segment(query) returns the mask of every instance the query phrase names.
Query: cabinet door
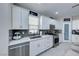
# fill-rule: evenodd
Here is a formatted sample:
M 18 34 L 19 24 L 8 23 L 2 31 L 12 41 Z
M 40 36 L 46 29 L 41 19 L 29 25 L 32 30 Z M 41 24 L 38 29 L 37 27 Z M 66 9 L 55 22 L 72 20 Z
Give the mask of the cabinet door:
M 15 47 L 17 48 L 9 49 L 9 56 L 21 56 L 21 55 L 20 51 L 21 53 L 20 47 Z
M 79 36 L 77 35 L 72 36 L 74 37 L 73 41 L 74 39 L 74 42 L 79 42 Z
M 41 49 L 40 47 L 41 52 L 45 51 L 47 48 L 46 38 L 42 38 L 42 41 L 41 39 L 40 43 Z
M 26 44 L 21 47 L 21 52 L 22 56 L 29 56 L 29 45 Z
M 49 29 L 49 18 L 45 16 L 42 16 L 42 29 Z
M 45 50 L 51 48 L 53 45 L 53 37 L 52 36 L 48 36 L 42 39 L 44 40 L 42 44 L 44 45 L 43 48 L 44 46 L 43 50 Z
M 40 40 L 38 40 L 30 42 L 30 55 L 33 56 L 38 55 L 40 52 Z
M 22 27 L 21 24 L 21 8 L 16 6 L 12 6 L 12 28 L 14 29 L 18 29 Z
M 51 48 L 53 45 L 53 37 L 51 36 L 49 37 L 47 37 L 47 48 Z
M 23 9 L 22 7 L 22 29 L 28 29 L 29 19 L 29 11 L 27 9 Z

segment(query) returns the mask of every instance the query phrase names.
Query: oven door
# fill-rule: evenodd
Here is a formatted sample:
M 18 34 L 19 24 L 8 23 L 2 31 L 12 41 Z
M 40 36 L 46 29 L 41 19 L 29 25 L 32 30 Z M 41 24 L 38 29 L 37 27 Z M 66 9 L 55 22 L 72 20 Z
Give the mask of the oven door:
M 53 36 L 53 42 L 54 40 L 53 45 L 55 46 L 59 44 L 59 37 L 57 36 Z

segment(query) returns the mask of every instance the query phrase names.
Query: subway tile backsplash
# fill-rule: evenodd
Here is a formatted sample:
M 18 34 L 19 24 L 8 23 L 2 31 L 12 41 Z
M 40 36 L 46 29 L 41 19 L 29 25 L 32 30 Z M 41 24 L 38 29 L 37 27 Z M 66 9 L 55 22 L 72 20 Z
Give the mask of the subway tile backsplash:
M 21 34 L 18 34 L 22 37 L 21 38 L 29 36 L 40 35 L 40 34 L 41 33 L 37 34 L 29 34 L 29 30 L 27 29 L 13 29 L 9 30 L 9 41 L 16 40 L 12 37 L 16 36 L 15 32 L 16 34 L 17 32 Z M 47 30 L 39 30 L 39 32 L 43 32 L 41 34 L 43 35 L 47 35 L 45 34 L 49 31 Z
M 39 30 L 39 33 L 40 31 L 42 35 L 46 35 L 46 34 L 48 31 L 48 29 L 43 29 L 45 30 Z

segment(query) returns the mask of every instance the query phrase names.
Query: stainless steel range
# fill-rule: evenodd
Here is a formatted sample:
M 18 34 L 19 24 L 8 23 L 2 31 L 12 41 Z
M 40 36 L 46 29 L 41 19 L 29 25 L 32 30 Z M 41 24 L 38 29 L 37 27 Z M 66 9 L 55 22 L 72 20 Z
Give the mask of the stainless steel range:
M 59 35 L 53 35 L 53 47 L 55 47 L 55 46 L 59 45 Z

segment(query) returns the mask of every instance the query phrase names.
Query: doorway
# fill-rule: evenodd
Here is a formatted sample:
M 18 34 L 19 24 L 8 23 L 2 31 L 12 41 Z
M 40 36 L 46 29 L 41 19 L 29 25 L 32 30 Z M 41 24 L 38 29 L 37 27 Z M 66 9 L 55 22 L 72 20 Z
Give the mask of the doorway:
M 71 22 L 64 22 L 63 25 L 63 42 L 71 42 L 71 33 L 72 35 L 71 30 Z

